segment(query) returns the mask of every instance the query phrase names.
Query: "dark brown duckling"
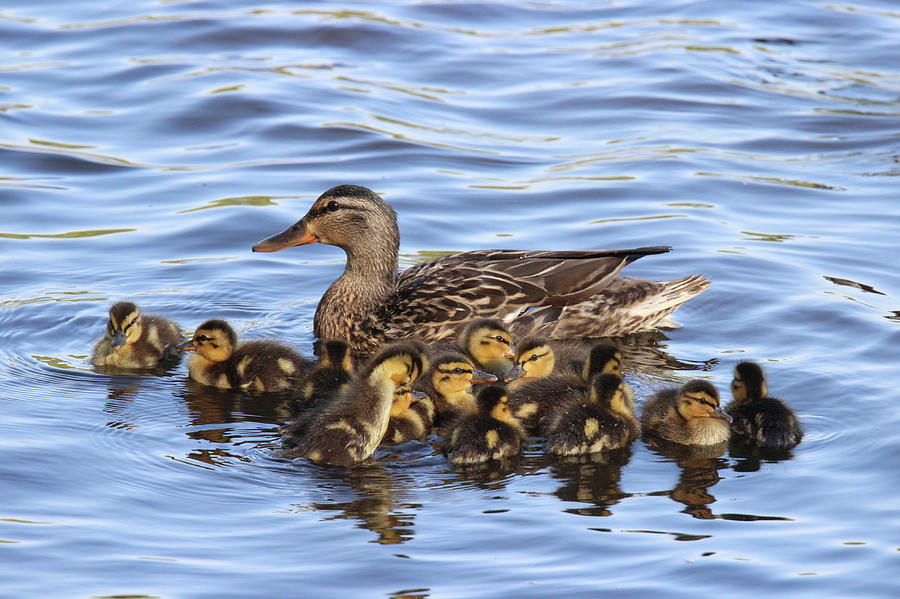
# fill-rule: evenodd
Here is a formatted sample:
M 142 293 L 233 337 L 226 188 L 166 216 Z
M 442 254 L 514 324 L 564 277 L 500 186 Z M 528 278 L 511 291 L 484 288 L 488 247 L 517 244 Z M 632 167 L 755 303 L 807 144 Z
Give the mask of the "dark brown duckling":
M 548 425 L 546 451 L 551 454 L 568 456 L 586 454 L 625 447 L 638 437 L 639 429 L 638 422 L 627 401 L 624 381 L 617 374 L 598 374 L 592 381 L 587 401 L 572 401 L 564 410 L 560 411 Z
M 477 399 L 476 412 L 457 421 L 442 445 L 442 451 L 452 463 L 457 465 L 478 464 L 493 460 L 500 460 L 519 454 L 525 436 L 517 421 L 512 415 L 507 404 L 508 397 L 505 388 L 495 385 L 490 385 L 480 390 Z
M 744 361 L 735 366 L 731 390 L 734 399 L 725 407 L 733 419 L 731 426 L 732 435 L 737 439 L 750 442 L 756 445 L 773 449 L 790 449 L 800 443 L 804 434 L 795 413 L 780 399 L 768 396 L 768 391 L 765 375 L 761 367 L 754 362 Z
M 719 393 L 710 382 L 700 379 L 693 379 L 680 388 L 663 389 L 650 398 L 645 405 L 640 420 L 642 431 L 682 445 L 713 445 L 729 441 L 731 416 L 720 407 Z
M 150 368 L 157 367 L 161 361 L 176 360 L 181 356 L 175 348 L 184 339 L 177 325 L 168 319 L 158 316 L 142 314 L 138 306 L 131 302 L 117 302 L 110 308 L 105 337 L 98 342 L 94 349 L 91 361 L 94 365 L 124 368 Z
M 212 319 L 200 325 L 196 330 L 193 338 L 178 345 L 178 350 L 195 352 L 188 359 L 189 376 L 199 383 L 220 388 L 262 392 L 280 391 L 295 387 L 307 372 L 313 367 L 314 363 L 304 358 L 291 348 L 276 342 L 267 340 L 253 340 L 238 345 L 237 336 L 232 327 L 224 320 Z
M 409 387 L 402 387 L 395 393 L 395 397 L 390 410 L 390 417 L 387 429 L 381 442 L 382 445 L 396 445 L 413 440 L 424 441 L 430 432 L 432 427 L 435 411 L 433 402 L 428 398 L 424 392 L 413 390 Z
M 331 401 L 345 391 L 351 382 L 355 371 L 354 361 L 350 352 L 349 344 L 341 340 L 330 340 L 320 344 L 318 361 L 301 382 L 295 394 L 288 400 L 288 409 L 294 420 L 283 427 L 281 433 L 285 442 L 290 445 L 297 445 L 306 433 L 310 424 L 318 413 Z
M 339 466 L 353 466 L 370 457 L 382 440 L 387 429 L 396 392 L 401 388 L 407 388 L 428 368 L 423 344 L 407 341 L 387 345 L 369 361 L 365 368 L 354 377 L 348 388 L 320 411 L 311 423 L 307 433 L 296 448 L 283 452 L 280 457 L 288 458 L 305 457 L 314 462 Z

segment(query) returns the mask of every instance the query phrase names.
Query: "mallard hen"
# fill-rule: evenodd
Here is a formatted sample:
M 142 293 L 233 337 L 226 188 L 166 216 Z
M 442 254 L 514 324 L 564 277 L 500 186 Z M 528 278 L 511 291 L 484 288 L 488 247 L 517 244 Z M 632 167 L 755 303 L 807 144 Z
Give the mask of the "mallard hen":
M 292 246 L 318 242 L 341 247 L 347 255 L 345 270 L 321 297 L 313 321 L 314 336 L 349 340 L 355 354 L 370 355 L 383 341 L 415 337 L 430 342 L 458 335 L 466 323 L 477 317 L 499 318 L 516 338 L 534 335 L 555 338 L 616 336 L 654 327 L 680 305 L 704 290 L 709 282 L 698 274 L 671 281 L 655 282 L 617 276 L 626 265 L 642 257 L 671 250 L 666 245 L 632 249 L 565 251 L 479 250 L 448 255 L 413 266 L 398 275 L 399 233 L 395 211 L 373 191 L 357 185 L 337 185 L 321 195 L 301 220 L 284 231 L 254 245 L 253 252 L 273 252 Z

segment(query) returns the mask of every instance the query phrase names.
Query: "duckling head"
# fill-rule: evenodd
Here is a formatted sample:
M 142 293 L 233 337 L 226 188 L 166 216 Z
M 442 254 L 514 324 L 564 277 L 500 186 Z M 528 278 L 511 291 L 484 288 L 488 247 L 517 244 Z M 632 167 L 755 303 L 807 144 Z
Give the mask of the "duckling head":
M 512 417 L 511 411 L 508 405 L 508 395 L 506 389 L 497 385 L 490 385 L 480 391 L 476 400 L 476 412 L 483 415 L 487 415 L 496 420 L 503 422 L 509 422 Z
M 463 331 L 459 343 L 478 365 L 499 376 L 505 375 L 512 366 L 512 361 L 515 357 L 515 347 L 512 342 L 510 333 L 500 321 L 494 319 L 480 318 L 469 323 Z
M 437 357 L 431 368 L 431 384 L 435 391 L 448 398 L 464 392 L 469 392 L 472 384 L 478 383 L 493 382 L 497 380 L 497 376 L 475 368 L 471 360 L 459 352 L 452 352 Z
M 142 321 L 140 309 L 133 302 L 118 302 L 109 309 L 109 319 L 107 323 L 107 334 L 110 338 L 110 344 L 113 349 L 118 349 L 139 339 L 142 333 Z
M 348 373 L 354 373 L 354 362 L 349 344 L 344 340 L 331 339 L 323 342 L 319 348 L 319 367 L 324 368 L 336 369 Z
M 211 319 L 200 325 L 196 330 L 193 338 L 178 345 L 177 349 L 184 351 L 194 351 L 211 362 L 222 362 L 230 358 L 237 343 L 237 336 L 233 329 L 225 320 Z
M 607 373 L 602 373 L 595 376 L 591 381 L 590 395 L 589 396 L 591 402 L 605 407 L 615 413 L 626 414 L 634 414 L 628 407 L 625 390 L 625 385 L 623 380 L 619 375 Z
M 415 341 L 404 341 L 390 344 L 382 348 L 369 362 L 364 375 L 375 387 L 384 381 L 389 380 L 397 387 L 408 385 L 417 380 L 426 369 L 428 365 L 423 344 Z
M 716 418 L 731 423 L 733 418 L 721 408 L 719 395 L 715 387 L 708 381 L 700 379 L 695 379 L 688 382 L 680 389 L 677 401 L 677 411 L 685 420 L 690 421 L 697 418 Z
M 253 245 L 253 252 L 274 252 L 288 247 L 316 242 L 340 247 L 350 254 L 356 254 L 362 257 L 375 251 L 379 256 L 386 251 L 396 253 L 399 247 L 399 235 L 395 211 L 371 189 L 355 185 L 339 185 L 326 191 L 316 200 L 302 219 L 284 231 Z
M 410 386 L 404 385 L 395 390 L 393 399 L 390 410 L 390 416 L 395 418 L 401 416 L 414 403 L 425 397 L 424 393 L 417 391 L 413 391 Z
M 552 373 L 555 365 L 555 354 L 553 349 L 546 339 L 538 337 L 528 337 L 517 343 L 513 369 L 504 377 L 505 383 L 515 379 L 528 380 L 546 377 Z
M 585 381 L 591 381 L 595 375 L 603 373 L 621 375 L 621 369 L 622 355 L 620 351 L 616 346 L 606 343 L 601 343 L 592 347 L 589 356 L 585 363 L 582 375 Z
M 734 399 L 739 402 L 758 400 L 768 394 L 766 381 L 764 373 L 762 369 L 758 364 L 748 361 L 741 362 L 735 367 L 731 384 L 731 392 Z

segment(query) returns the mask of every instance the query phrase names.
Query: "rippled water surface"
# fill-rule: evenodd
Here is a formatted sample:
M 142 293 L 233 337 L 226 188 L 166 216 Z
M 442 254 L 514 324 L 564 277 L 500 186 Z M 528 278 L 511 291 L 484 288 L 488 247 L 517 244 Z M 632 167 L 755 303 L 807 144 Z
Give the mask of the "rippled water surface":
M 7 597 L 120 597 L 367 596 L 379 597 L 716 596 L 896 597 L 899 548 L 896 457 L 900 448 L 897 390 L 900 306 L 898 186 L 900 171 L 900 13 L 893 2 L 336 2 L 72 2 L 0 3 L 0 557 L 0 595 Z M 630 275 L 661 280 L 703 271 L 713 286 L 675 313 L 681 328 L 621 341 L 639 357 L 625 368 L 640 400 L 655 389 L 698 375 L 709 377 L 726 396 L 734 363 L 749 358 L 764 363 L 773 392 L 789 401 L 801 418 L 807 437 L 785 460 L 674 454 L 636 441 L 627 454 L 572 463 L 548 462 L 538 441 L 512 466 L 471 472 L 454 470 L 428 443 L 380 449 L 368 465 L 351 471 L 273 459 L 285 413 L 277 400 L 211 391 L 189 383 L 183 363 L 162 373 L 129 376 L 97 372 L 87 361 L 113 300 L 130 299 L 191 329 L 210 316 L 230 319 L 243 338 L 278 337 L 311 354 L 311 321 L 318 297 L 343 268 L 343 252 L 331 246 L 306 246 L 272 254 L 251 254 L 252 244 L 296 221 L 322 191 L 338 183 L 357 183 L 378 190 L 399 212 L 404 266 L 441 252 L 492 247 L 566 249 L 672 244 L 674 251 L 629 265 Z

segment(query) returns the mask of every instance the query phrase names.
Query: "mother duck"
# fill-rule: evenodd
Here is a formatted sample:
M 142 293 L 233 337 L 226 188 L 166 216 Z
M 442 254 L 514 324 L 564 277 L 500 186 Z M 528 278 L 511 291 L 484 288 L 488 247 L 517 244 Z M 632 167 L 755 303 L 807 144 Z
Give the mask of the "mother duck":
M 255 244 L 254 252 L 272 252 L 293 246 L 318 242 L 343 248 L 347 257 L 344 273 L 329 286 L 318 304 L 312 329 L 317 338 L 348 340 L 356 357 L 370 355 L 385 341 L 414 337 L 429 342 L 457 336 L 471 319 L 481 317 L 496 318 L 506 324 L 515 338 L 531 335 L 555 338 L 616 336 L 652 328 L 684 302 L 702 292 L 709 284 L 700 274 L 661 283 L 617 276 L 624 266 L 646 255 L 669 252 L 667 245 L 617 250 L 556 251 L 478 250 L 448 255 L 416 265 L 398 273 L 399 233 L 395 211 L 372 190 L 358 185 L 340 185 L 323 192 L 302 219 L 284 231 Z

